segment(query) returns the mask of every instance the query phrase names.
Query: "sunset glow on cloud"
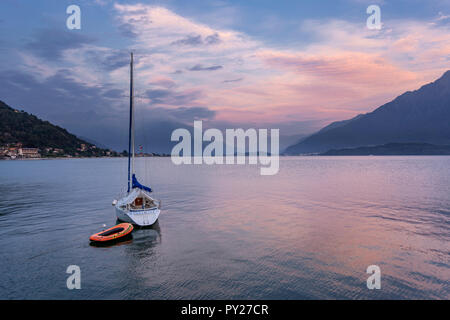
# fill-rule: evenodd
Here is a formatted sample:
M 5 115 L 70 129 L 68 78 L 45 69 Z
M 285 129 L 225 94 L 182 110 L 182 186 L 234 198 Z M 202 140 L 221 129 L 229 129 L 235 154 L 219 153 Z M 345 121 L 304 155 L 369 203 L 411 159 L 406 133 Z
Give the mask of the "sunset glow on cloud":
M 277 43 L 233 26 L 226 18 L 213 20 L 202 17 L 169 5 L 100 1 L 97 5 L 108 12 L 114 31 L 86 32 L 69 33 L 65 30 L 41 27 L 28 33 L 32 40 L 7 52 L 3 56 L 15 53 L 24 74 L 30 74 L 37 83 L 45 83 L 56 77 L 63 77 L 70 86 L 79 86 L 88 91 L 95 90 L 98 97 L 95 110 L 86 106 L 80 113 L 100 112 L 100 104 L 111 116 L 126 108 L 129 51 L 134 50 L 136 58 L 136 103 L 148 111 L 151 119 L 164 119 L 189 124 L 195 119 L 207 120 L 208 125 L 228 124 L 255 126 L 268 125 L 286 129 L 285 134 L 310 132 L 332 121 L 346 119 L 372 110 L 408 90 L 413 90 L 437 78 L 450 68 L 450 18 L 440 11 L 426 21 L 409 18 L 384 19 L 382 30 L 370 30 L 365 26 L 366 14 L 362 11 L 360 21 L 348 21 L 341 18 L 304 18 L 295 25 L 300 37 L 307 35 L 307 40 L 291 44 Z M 47 112 L 42 115 L 71 124 L 61 111 Z M 269 31 L 271 23 L 274 30 L 281 24 L 280 19 L 267 19 Z M 217 16 L 226 11 L 218 4 Z M 292 129 L 292 123 L 299 123 L 298 130 Z M 311 123 L 303 129 L 301 123 Z M 232 7 L 234 13 L 238 12 L 238 7 Z M 61 87 L 58 92 L 62 94 L 65 90 Z M 12 101 L 22 101 L 13 96 Z
M 425 25 L 412 21 L 393 21 L 386 25 L 384 30 L 374 31 L 343 21 L 306 21 L 302 27 L 315 34 L 319 35 L 320 39 L 304 48 L 275 49 L 238 31 L 216 29 L 181 16 L 165 8 L 142 5 L 115 5 L 119 20 L 135 34 L 135 47 L 138 53 L 143 53 L 138 66 L 142 80 L 149 79 L 153 85 L 159 86 L 150 80 L 164 75 L 177 90 L 172 92 L 176 95 L 190 96 L 192 100 L 162 99 L 155 102 L 169 108 L 177 106 L 178 102 L 210 108 L 216 112 L 216 120 L 235 121 L 264 122 L 293 120 L 345 118 L 366 111 L 409 89 L 413 89 L 436 78 L 445 71 L 448 63 L 450 37 L 447 28 L 437 27 L 433 22 Z M 147 103 L 152 104 L 152 98 Z

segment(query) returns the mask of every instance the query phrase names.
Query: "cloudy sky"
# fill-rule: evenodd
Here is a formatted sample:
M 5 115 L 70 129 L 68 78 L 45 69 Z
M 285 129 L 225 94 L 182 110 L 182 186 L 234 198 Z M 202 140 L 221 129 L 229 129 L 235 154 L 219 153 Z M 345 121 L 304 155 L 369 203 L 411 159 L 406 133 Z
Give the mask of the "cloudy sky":
M 136 97 L 138 134 L 143 133 L 156 151 L 166 143 L 173 128 L 192 126 L 193 119 L 203 119 L 205 127 L 230 128 L 245 127 L 280 128 L 282 137 L 310 133 L 333 121 L 346 119 L 372 110 L 406 91 L 418 89 L 421 85 L 439 78 L 450 66 L 450 1 L 446 0 L 377 0 L 328 0 L 318 1 L 280 0 L 212 1 L 188 0 L 132 1 L 88 0 L 1 0 L 0 8 L 0 99 L 15 108 L 25 110 L 64 127 L 76 134 L 118 149 L 126 146 L 127 98 L 129 51 L 134 50 L 136 59 Z M 81 7 L 81 30 L 68 30 L 66 26 L 66 9 L 71 3 Z M 368 30 L 366 8 L 371 4 L 377 4 L 381 7 L 382 30 Z

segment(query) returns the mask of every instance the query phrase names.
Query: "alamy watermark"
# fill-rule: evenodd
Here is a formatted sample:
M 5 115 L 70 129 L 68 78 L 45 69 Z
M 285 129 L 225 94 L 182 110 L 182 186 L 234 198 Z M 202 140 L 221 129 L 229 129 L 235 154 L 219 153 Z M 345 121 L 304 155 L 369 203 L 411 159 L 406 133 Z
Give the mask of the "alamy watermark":
M 370 15 L 367 20 L 366 24 L 368 29 L 373 30 L 379 30 L 382 28 L 381 17 L 381 8 L 377 5 L 371 5 L 367 7 L 366 13 Z
M 225 164 L 230 165 L 235 164 L 244 165 L 248 158 L 248 164 L 254 165 L 261 164 L 260 171 L 261 175 L 275 175 L 279 170 L 279 129 L 270 129 L 270 135 L 267 129 L 231 129 L 225 129 L 225 140 L 221 130 L 212 128 L 207 130 L 203 133 L 203 126 L 202 121 L 194 121 L 193 140 L 190 132 L 186 129 L 181 128 L 174 130 L 171 136 L 171 141 L 180 142 L 174 146 L 171 153 L 172 162 L 176 165 L 187 164 L 205 164 L 209 165 L 218 164 L 220 165 Z M 268 142 L 270 137 L 270 152 L 268 152 L 269 143 Z M 193 155 L 192 152 L 192 140 L 193 142 Z M 203 148 L 204 143 L 209 143 Z
M 66 285 L 69 290 L 77 289 L 81 289 L 81 270 L 79 266 L 75 265 L 71 265 L 67 267 L 66 272 L 66 273 L 70 274 L 66 281 Z
M 66 13 L 70 15 L 67 19 L 66 21 L 66 25 L 69 30 L 77 29 L 81 29 L 81 10 L 79 6 L 77 5 L 71 5 L 67 7 L 66 12 Z
M 376 289 L 381 289 L 381 271 L 379 266 L 375 265 L 370 265 L 369 267 L 368 265 L 366 272 L 368 274 L 372 274 L 368 277 L 367 282 L 367 288 L 371 290 Z

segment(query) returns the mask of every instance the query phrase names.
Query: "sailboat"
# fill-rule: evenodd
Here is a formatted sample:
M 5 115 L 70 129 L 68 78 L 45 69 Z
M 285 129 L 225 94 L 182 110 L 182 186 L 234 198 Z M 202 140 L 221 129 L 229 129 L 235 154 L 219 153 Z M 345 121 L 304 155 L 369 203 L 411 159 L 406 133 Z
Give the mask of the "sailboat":
M 153 198 L 151 196 L 152 189 L 139 183 L 135 173 L 135 150 L 134 117 L 134 98 L 133 75 L 133 53 L 131 53 L 130 72 L 130 94 L 129 125 L 128 167 L 128 183 L 127 192 L 121 199 L 112 201 L 118 219 L 121 221 L 128 222 L 140 226 L 152 226 L 157 220 L 160 213 L 161 201 Z

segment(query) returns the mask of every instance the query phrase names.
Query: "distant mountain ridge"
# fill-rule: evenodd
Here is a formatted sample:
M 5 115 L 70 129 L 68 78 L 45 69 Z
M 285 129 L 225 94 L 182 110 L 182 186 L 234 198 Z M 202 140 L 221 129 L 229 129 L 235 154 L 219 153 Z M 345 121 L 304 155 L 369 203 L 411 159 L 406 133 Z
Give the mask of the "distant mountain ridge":
M 363 156 L 370 155 L 450 155 L 450 145 L 444 146 L 440 146 L 431 144 L 421 143 L 390 143 L 385 145 L 351 148 L 335 150 L 333 149 L 321 154 L 325 156 L 352 156 L 359 155 Z
M 47 121 L 44 121 L 29 113 L 12 108 L 2 101 L 0 101 L 0 147 L 8 145 L 21 143 L 25 147 L 38 148 L 45 152 L 45 149 L 58 149 L 63 150 L 63 154 L 68 155 L 91 156 L 98 156 L 107 155 L 109 150 L 98 148 L 93 144 L 81 139 L 70 133 L 66 130 Z
M 380 145 L 393 142 L 404 143 L 420 142 L 441 145 L 450 145 L 450 71 L 447 71 L 441 78 L 414 91 L 409 91 L 401 95 L 392 101 L 383 105 L 372 112 L 358 116 L 352 119 L 333 123 L 314 134 L 307 137 L 286 149 L 285 154 L 292 155 L 326 152 L 331 149 L 338 149 Z

